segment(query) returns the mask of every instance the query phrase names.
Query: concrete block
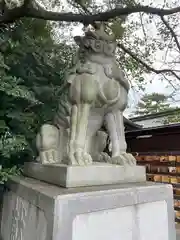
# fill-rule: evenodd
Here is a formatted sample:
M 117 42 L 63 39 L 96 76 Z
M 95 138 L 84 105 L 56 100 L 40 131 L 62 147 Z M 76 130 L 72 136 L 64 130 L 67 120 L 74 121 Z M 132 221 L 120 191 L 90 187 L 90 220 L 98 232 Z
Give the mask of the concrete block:
M 76 187 L 87 186 L 102 185 L 122 183 L 135 182 L 146 182 L 146 177 L 145 168 L 142 166 L 122 166 L 113 164 L 101 163 L 95 163 L 91 165 L 85 166 L 74 166 L 59 164 L 51 164 L 29 163 L 25 163 L 24 168 L 24 175 L 53 184 L 64 187 Z
M 26 178 L 19 178 L 15 177 L 8 183 L 9 191 L 4 195 L 1 229 L 2 240 L 97 240 L 101 239 L 106 240 L 112 239 L 117 240 L 121 239 L 126 240 L 176 240 L 176 235 L 174 219 L 172 185 L 157 184 L 148 182 L 88 187 L 70 188 L 69 189 L 57 187 L 34 179 Z

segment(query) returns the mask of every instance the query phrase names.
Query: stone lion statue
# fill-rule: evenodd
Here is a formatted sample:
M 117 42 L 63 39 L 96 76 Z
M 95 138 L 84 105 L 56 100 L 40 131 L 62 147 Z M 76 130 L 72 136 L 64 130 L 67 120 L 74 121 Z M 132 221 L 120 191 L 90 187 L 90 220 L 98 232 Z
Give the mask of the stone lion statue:
M 135 158 L 130 154 L 126 153 L 126 145 L 123 120 L 123 112 L 127 105 L 128 94 L 129 88 L 129 84 L 122 71 L 116 62 L 115 58 L 116 42 L 114 36 L 106 33 L 103 24 L 97 23 L 94 30 L 87 29 L 83 37 L 78 36 L 74 38 L 79 47 L 76 57 L 73 60 L 73 66 L 69 73 L 67 78 L 68 90 L 64 95 L 64 101 L 59 102 L 59 108 L 55 117 L 52 125 L 44 124 L 41 128 L 36 140 L 39 153 L 37 160 L 44 164 L 62 163 L 70 165 L 88 165 L 95 161 L 108 162 L 108 163 L 124 165 L 132 165 L 136 164 Z M 104 152 L 108 135 L 111 141 L 112 153 L 111 157 Z M 105 122 L 108 134 L 100 129 Z

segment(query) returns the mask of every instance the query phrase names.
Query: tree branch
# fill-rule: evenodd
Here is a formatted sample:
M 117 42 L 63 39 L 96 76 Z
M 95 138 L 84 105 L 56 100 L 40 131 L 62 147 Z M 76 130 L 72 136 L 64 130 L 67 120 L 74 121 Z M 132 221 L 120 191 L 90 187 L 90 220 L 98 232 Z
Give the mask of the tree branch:
M 118 43 L 117 46 L 121 48 L 123 51 L 129 55 L 134 59 L 148 70 L 153 72 L 157 74 L 167 73 L 171 73 L 173 75 L 179 80 L 180 80 L 180 76 L 179 76 L 174 72 L 177 70 L 165 69 L 156 69 L 150 66 L 139 58 L 136 56 L 138 55 L 132 52 L 123 45 L 124 44 Z M 178 69 L 177 71 L 179 71 Z
M 11 9 L 8 8 L 5 2 L 5 0 L 3 0 L 0 6 L 0 24 L 7 23 L 11 23 L 20 18 L 23 17 L 23 12 L 27 11 L 27 6 L 29 5 L 30 1 L 31 0 L 24 0 L 23 6 L 22 4 L 20 7 L 18 7 Z
M 161 19 L 167 28 L 170 32 L 172 36 L 173 37 L 179 51 L 180 53 L 180 44 L 176 35 L 173 29 L 165 19 L 164 16 L 161 16 Z
M 141 25 L 144 36 L 146 43 L 147 41 L 147 36 L 145 28 L 143 22 L 143 18 L 142 13 L 139 13 Z
M 176 91 L 180 88 L 178 88 L 173 84 L 171 80 L 167 78 L 167 77 L 163 72 L 162 75 L 167 82 L 171 85 L 174 90 L 173 92 L 178 92 Z M 176 83 L 175 83 L 176 85 L 178 84 Z M 171 94 L 172 96 L 172 93 Z
M 127 15 L 134 13 L 143 12 L 149 14 L 159 15 L 160 16 L 169 15 L 180 12 L 180 7 L 172 8 L 168 9 L 158 8 L 147 6 L 138 5 L 129 7 L 125 7 L 112 9 L 108 11 L 99 13 L 97 14 L 87 14 L 85 15 L 81 14 L 77 14 L 70 12 L 66 13 L 62 13 L 50 11 L 44 9 L 36 3 L 36 7 L 33 6 L 33 3 L 30 3 L 30 0 L 28 0 L 21 6 L 13 9 L 6 9 L 6 11 L 1 15 L 0 19 L 0 23 L 6 23 L 13 22 L 20 18 L 25 17 L 42 19 L 47 20 L 57 21 L 74 22 L 81 22 L 86 24 L 90 24 L 94 22 L 95 21 L 107 21 L 118 16 Z

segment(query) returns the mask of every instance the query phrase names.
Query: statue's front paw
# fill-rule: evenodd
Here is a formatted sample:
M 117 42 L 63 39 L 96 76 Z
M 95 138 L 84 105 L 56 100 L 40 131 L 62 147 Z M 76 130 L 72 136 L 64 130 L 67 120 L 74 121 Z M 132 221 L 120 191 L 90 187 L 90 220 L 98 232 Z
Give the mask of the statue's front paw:
M 130 166 L 136 165 L 136 160 L 133 156 L 132 154 L 126 153 L 122 153 L 118 156 L 114 157 L 111 158 L 111 162 L 112 164 L 125 165 L 132 165 Z
M 58 151 L 54 149 L 49 149 L 51 150 L 41 151 L 40 154 L 39 159 L 42 164 L 52 164 L 57 163 L 59 162 Z
M 99 158 L 100 158 L 100 162 L 104 162 L 109 163 L 111 161 L 111 157 L 106 153 L 105 152 L 101 152 Z
M 70 152 L 68 155 L 68 165 L 82 165 L 80 166 L 92 164 L 92 157 L 86 152 L 84 150 L 79 148 L 80 149 L 75 150 L 74 152 Z

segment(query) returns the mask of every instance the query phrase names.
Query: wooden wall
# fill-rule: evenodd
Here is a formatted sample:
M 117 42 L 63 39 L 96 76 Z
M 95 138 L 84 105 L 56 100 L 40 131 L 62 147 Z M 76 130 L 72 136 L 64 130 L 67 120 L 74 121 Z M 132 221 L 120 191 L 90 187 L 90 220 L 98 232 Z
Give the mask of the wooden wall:
M 126 139 L 128 147 L 128 151 L 133 152 L 161 152 L 180 151 L 180 125 L 175 124 L 171 126 L 148 129 L 131 131 L 126 132 Z
M 148 129 L 131 131 L 126 132 L 126 137 L 128 149 L 128 152 L 131 152 L 135 156 L 138 165 L 142 165 L 146 167 L 146 171 L 147 181 L 151 181 L 172 184 L 173 188 L 174 195 L 174 199 L 175 219 L 176 223 L 180 223 L 180 125 L 175 125 Z

